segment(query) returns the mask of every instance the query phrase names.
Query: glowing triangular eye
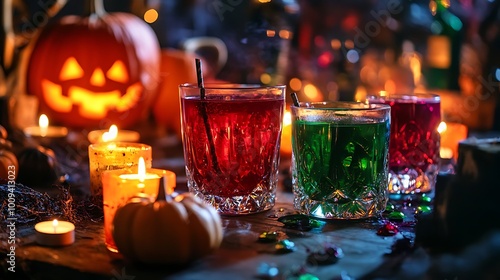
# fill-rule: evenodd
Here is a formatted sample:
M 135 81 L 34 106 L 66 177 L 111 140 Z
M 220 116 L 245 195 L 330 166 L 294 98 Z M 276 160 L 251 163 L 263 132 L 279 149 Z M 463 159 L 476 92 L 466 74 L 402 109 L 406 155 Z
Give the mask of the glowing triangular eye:
M 62 66 L 59 78 L 60 78 L 61 81 L 80 78 L 84 76 L 84 71 L 77 61 L 74 57 L 69 57 Z
M 119 82 L 124 83 L 128 82 L 128 77 L 127 70 L 123 62 L 119 60 L 117 60 L 106 73 L 106 76 L 110 79 Z

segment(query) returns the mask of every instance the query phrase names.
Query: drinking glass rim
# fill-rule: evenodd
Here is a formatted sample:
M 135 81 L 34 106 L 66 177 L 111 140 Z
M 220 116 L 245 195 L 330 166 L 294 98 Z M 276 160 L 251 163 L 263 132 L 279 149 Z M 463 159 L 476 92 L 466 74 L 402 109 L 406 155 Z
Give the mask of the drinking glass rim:
M 147 144 L 142 143 L 122 142 L 117 142 L 111 141 L 109 142 L 99 142 L 90 144 L 89 147 L 90 148 L 94 150 L 98 150 L 107 149 L 108 146 L 112 145 L 116 148 L 128 148 L 135 149 L 139 148 L 142 150 L 151 150 L 151 146 Z
M 375 100 L 380 99 L 378 100 L 393 101 L 403 101 L 412 102 L 419 101 L 436 102 L 440 102 L 440 97 L 438 94 L 428 93 L 410 93 L 406 94 L 402 93 L 398 93 L 394 94 L 389 94 L 385 96 L 381 96 L 377 94 L 369 94 L 366 98 L 367 101 L 371 100 Z
M 320 101 L 316 102 L 300 102 L 300 107 L 292 104 L 290 108 L 299 109 L 313 110 L 342 111 L 370 111 L 385 110 L 390 109 L 390 106 L 386 104 L 371 104 L 359 102 L 349 101 Z M 310 107 L 317 105 L 324 105 L 321 107 Z M 329 106 L 333 104 L 335 106 Z
M 205 85 L 204 83 L 204 88 L 210 90 L 236 90 L 234 89 L 243 90 L 251 90 L 260 89 L 258 90 L 267 89 L 276 89 L 274 88 L 285 89 L 287 85 L 275 85 L 271 86 L 259 84 L 249 84 L 227 83 L 206 83 Z M 180 88 L 182 88 L 199 89 L 198 84 L 192 83 L 184 83 L 179 85 Z

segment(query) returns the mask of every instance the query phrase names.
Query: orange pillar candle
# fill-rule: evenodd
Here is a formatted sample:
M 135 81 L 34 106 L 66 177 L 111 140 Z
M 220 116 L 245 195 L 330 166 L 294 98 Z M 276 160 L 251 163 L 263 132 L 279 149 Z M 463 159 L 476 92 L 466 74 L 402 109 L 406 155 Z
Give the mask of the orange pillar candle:
M 158 195 L 159 181 L 161 177 L 166 177 L 166 182 L 169 188 L 175 188 L 176 182 L 176 175 L 172 171 L 150 168 L 145 168 L 142 163 L 138 167 L 104 172 L 102 177 L 103 193 L 105 242 L 108 249 L 113 252 L 118 252 L 112 236 L 112 228 L 114 216 L 117 209 L 129 202 L 131 198 L 136 197 L 147 200 L 154 201 Z
M 94 196 L 98 196 L 102 195 L 102 173 L 107 170 L 113 170 L 133 167 L 137 165 L 140 157 L 143 157 L 147 168 L 152 167 L 152 149 L 149 145 L 137 143 L 111 142 L 103 142 L 89 145 L 89 160 L 90 180 L 91 194 Z

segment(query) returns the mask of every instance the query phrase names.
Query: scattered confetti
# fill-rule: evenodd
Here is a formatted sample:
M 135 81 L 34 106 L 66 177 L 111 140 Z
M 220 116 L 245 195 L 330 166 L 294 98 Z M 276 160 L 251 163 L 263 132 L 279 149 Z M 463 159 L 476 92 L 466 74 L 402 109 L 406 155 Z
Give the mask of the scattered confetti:
M 424 213 L 428 213 L 432 211 L 432 208 L 430 206 L 426 205 L 421 205 L 417 207 L 417 214 Z
M 387 203 L 385 211 L 387 212 L 391 212 L 395 210 L 395 206 L 393 204 L 389 203 Z
M 402 212 L 398 211 L 394 211 L 390 213 L 389 213 L 387 217 L 389 220 L 396 221 L 401 221 L 405 218 L 405 214 Z
M 258 240 L 259 242 L 268 243 L 276 242 L 278 239 L 278 233 L 275 231 L 271 231 L 267 232 L 264 232 L 259 235 Z
M 300 214 L 294 214 L 292 215 L 288 215 L 278 218 L 278 221 L 284 224 L 285 227 L 288 228 L 295 229 L 303 231 L 308 231 L 314 228 L 319 228 L 325 223 L 320 221 L 313 219 L 306 215 Z
M 277 254 L 284 254 L 289 253 L 295 251 L 295 243 L 291 241 L 286 239 L 284 240 L 278 241 L 275 245 L 275 249 Z
M 386 222 L 384 225 L 377 230 L 377 235 L 382 236 L 393 236 L 395 235 L 399 232 L 398 227 L 394 224 L 390 222 Z
M 314 275 L 309 273 L 304 273 L 306 274 L 302 274 L 297 277 L 298 280 L 319 280 L 319 278 L 318 277 Z
M 422 196 L 421 198 L 421 202 L 426 203 L 430 203 L 432 202 L 432 198 L 428 196 Z

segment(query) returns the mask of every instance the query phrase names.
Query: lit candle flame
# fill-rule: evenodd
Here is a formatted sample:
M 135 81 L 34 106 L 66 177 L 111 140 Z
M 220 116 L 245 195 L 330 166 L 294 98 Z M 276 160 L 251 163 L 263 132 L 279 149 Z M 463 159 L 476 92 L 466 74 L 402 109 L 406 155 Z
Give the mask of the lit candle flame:
M 118 134 L 118 130 L 117 126 L 113 124 L 113 125 L 110 126 L 109 131 L 103 133 L 101 137 L 103 142 L 107 142 L 115 140 Z
M 52 223 L 54 231 L 55 234 L 57 229 L 58 224 L 58 220 L 56 219 L 54 219 Z
M 288 111 L 285 111 L 283 119 L 283 125 L 284 127 L 290 125 L 291 125 L 292 120 L 291 115 L 292 114 Z
M 144 182 L 146 175 L 146 170 L 145 161 L 143 157 L 141 157 L 139 158 L 138 167 L 138 174 L 139 180 L 142 184 Z
M 445 122 L 441 122 L 438 126 L 437 130 L 439 134 L 441 134 L 447 130 L 447 126 Z
M 439 153 L 440 153 L 440 158 L 447 159 L 451 159 L 453 156 L 453 150 L 447 147 L 444 147 L 443 144 L 443 138 L 441 138 L 441 145 Z M 440 122 L 437 129 L 438 132 L 441 136 L 447 129 L 447 124 L 444 122 Z
M 381 90 L 380 92 L 379 90 L 379 96 L 381 97 L 385 97 L 387 94 L 385 90 Z
M 429 10 L 430 10 L 432 15 L 435 16 L 436 14 L 437 9 L 437 5 L 436 1 L 432 0 L 429 3 Z
M 445 159 L 449 159 L 453 158 L 453 151 L 449 148 L 444 147 L 440 148 L 440 158 Z
M 355 101 L 358 102 L 366 101 L 366 98 L 367 92 L 365 87 L 360 85 L 360 86 L 357 87 L 356 92 L 354 98 Z
M 414 85 L 417 86 L 420 84 L 421 76 L 421 63 L 419 59 L 416 55 L 413 55 L 410 59 L 410 68 L 412 72 L 414 81 Z
M 43 137 L 47 135 L 48 125 L 49 127 L 49 122 L 48 117 L 44 114 L 42 114 L 39 118 L 40 135 Z

